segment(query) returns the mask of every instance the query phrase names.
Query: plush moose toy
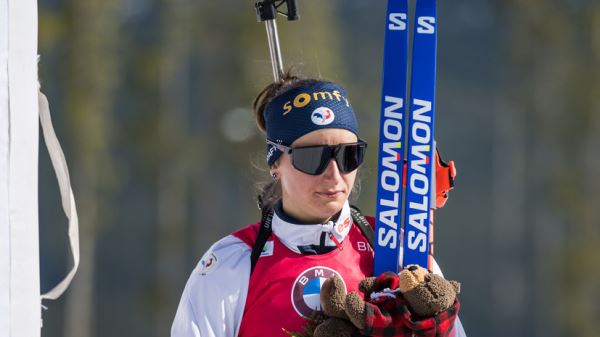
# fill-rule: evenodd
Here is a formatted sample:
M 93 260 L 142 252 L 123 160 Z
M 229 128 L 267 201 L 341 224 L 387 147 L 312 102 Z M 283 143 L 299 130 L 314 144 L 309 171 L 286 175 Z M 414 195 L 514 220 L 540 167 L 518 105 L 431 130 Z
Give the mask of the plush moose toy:
M 360 283 L 359 288 L 364 297 L 355 292 L 346 295 L 344 283 L 339 277 L 330 278 L 323 285 L 321 291 L 321 305 L 325 315 L 302 334 L 291 334 L 295 336 L 330 337 L 373 336 L 408 336 L 433 337 L 448 336 L 452 330 L 459 306 L 456 296 L 460 291 L 460 284 L 454 281 L 449 281 L 422 268 L 412 264 L 397 274 L 389 272 L 376 277 L 367 278 Z

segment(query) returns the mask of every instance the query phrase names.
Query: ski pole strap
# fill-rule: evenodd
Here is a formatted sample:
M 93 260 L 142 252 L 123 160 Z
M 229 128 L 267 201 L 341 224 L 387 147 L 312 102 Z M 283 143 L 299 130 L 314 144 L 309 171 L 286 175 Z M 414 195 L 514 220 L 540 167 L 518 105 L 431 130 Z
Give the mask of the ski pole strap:
M 431 161 L 435 159 L 434 129 L 436 63 L 437 32 L 436 23 L 436 0 L 418 0 L 416 4 L 412 62 L 409 123 L 407 135 L 407 183 L 405 204 L 404 234 L 402 266 L 416 264 L 431 271 L 429 264 L 430 216 L 430 210 L 435 207 L 431 200 L 431 193 L 434 182 Z
M 438 148 L 436 148 L 436 186 L 436 204 L 437 208 L 442 208 L 446 203 L 448 199 L 448 192 L 454 188 L 455 184 L 455 178 L 457 173 L 454 161 L 445 162 L 442 158 Z
M 436 147 L 435 158 L 435 176 L 436 174 L 435 186 L 436 208 L 438 209 L 444 207 L 448 199 L 449 191 L 453 189 L 455 185 L 455 178 L 457 173 L 454 161 L 445 162 L 442 158 L 439 149 Z M 401 186 L 406 189 L 406 179 L 407 163 L 405 160 L 403 174 L 404 178 Z

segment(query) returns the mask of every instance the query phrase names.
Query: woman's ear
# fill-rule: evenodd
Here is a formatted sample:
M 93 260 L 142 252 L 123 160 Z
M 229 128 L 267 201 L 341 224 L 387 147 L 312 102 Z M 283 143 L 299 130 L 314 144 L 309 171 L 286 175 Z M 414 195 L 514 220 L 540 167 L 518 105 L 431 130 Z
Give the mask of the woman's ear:
M 277 162 L 272 165 L 271 164 L 270 173 L 271 177 L 272 175 L 273 180 L 277 180 L 279 177 L 279 173 L 277 167 Z

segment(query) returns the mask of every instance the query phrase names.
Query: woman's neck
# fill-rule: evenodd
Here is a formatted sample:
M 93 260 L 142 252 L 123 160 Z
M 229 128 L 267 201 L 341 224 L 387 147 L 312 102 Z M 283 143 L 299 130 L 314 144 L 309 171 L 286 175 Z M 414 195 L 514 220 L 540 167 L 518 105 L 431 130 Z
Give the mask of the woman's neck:
M 288 222 L 298 224 L 322 224 L 326 223 L 331 220 L 337 220 L 341 211 L 329 217 L 321 219 L 317 218 L 311 218 L 305 217 L 299 214 L 294 213 L 292 209 L 286 208 L 284 202 L 280 199 L 274 206 L 274 210 L 276 211 L 280 218 Z

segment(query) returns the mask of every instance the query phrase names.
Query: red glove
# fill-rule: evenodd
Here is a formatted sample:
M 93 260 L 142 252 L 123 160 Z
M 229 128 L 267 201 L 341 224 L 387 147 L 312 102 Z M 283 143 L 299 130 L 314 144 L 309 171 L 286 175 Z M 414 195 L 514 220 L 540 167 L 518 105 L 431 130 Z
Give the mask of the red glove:
M 373 292 L 369 294 L 371 298 L 366 304 L 365 327 L 363 334 L 375 337 L 389 337 L 393 336 L 400 337 L 410 337 L 414 336 L 425 337 L 449 337 L 454 335 L 453 330 L 455 321 L 460 305 L 457 298 L 453 305 L 448 309 L 439 313 L 435 316 L 422 318 L 412 314 L 409 308 L 409 304 L 398 290 L 399 286 L 399 279 L 398 275 L 392 272 L 385 272 L 378 277 L 375 284 Z

